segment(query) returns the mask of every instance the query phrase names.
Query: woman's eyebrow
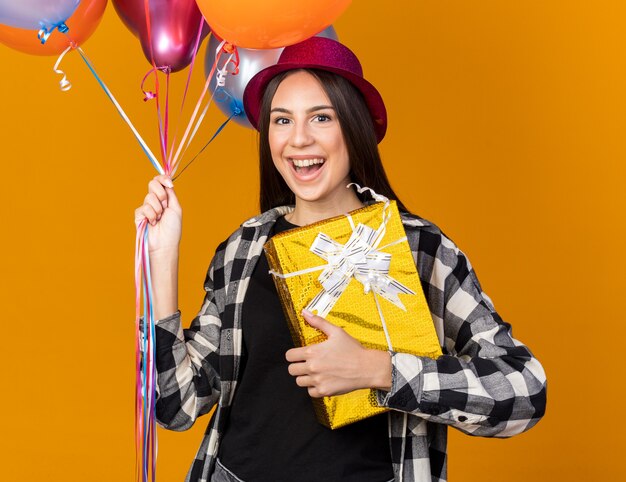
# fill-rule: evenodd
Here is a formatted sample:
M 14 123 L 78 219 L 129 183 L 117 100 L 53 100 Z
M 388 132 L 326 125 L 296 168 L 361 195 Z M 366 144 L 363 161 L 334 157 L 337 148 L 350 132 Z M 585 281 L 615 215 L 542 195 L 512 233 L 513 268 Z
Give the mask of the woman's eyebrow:
M 308 114 L 319 110 L 330 109 L 334 110 L 334 107 L 330 105 L 319 105 L 310 108 L 306 110 L 307 115 Z M 270 113 L 277 112 L 288 114 L 292 114 L 293 113 L 289 110 L 281 107 L 276 107 L 272 109 L 271 109 Z
M 334 107 L 330 105 L 319 105 L 310 108 L 305 112 L 310 113 L 320 110 L 331 109 L 335 110 L 334 109 Z

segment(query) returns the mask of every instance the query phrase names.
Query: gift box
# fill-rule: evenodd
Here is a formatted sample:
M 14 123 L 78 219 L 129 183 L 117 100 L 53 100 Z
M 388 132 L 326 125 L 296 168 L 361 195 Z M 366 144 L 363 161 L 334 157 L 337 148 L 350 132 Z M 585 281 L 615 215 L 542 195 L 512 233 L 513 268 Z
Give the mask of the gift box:
M 367 348 L 400 352 L 435 358 L 442 354 L 428 306 L 425 299 L 396 203 L 380 196 L 385 202 L 378 202 L 343 215 L 274 235 L 264 247 L 295 346 L 299 347 L 324 341 L 326 336 L 308 324 L 300 314 L 306 308 L 342 328 Z M 378 405 L 375 390 L 364 389 L 337 396 L 312 399 L 318 420 L 327 427 L 334 429 L 383 412 L 387 409 Z

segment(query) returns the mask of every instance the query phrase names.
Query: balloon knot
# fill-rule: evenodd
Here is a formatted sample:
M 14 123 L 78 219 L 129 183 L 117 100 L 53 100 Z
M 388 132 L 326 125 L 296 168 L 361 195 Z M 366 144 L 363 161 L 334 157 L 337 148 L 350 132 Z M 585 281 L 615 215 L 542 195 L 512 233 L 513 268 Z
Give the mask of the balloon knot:
M 43 28 L 39 30 L 37 35 L 42 45 L 45 44 L 51 33 L 45 29 Z

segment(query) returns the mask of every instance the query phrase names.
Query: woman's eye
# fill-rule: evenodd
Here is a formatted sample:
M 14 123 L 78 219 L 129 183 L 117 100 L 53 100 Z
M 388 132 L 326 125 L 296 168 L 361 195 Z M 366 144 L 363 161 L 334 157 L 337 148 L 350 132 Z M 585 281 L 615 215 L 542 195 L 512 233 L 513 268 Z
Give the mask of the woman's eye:
M 274 120 L 274 123 L 280 125 L 284 125 L 289 123 L 289 119 L 281 117 L 279 117 Z
M 323 122 L 327 122 L 327 121 L 331 120 L 330 116 L 329 116 L 325 114 L 319 114 L 316 116 L 316 120 Z

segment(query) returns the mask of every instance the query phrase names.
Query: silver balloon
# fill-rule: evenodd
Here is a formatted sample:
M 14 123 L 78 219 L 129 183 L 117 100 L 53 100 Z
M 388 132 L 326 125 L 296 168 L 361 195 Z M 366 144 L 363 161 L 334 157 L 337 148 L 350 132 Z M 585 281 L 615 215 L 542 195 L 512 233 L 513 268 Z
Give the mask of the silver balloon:
M 217 74 L 215 73 L 209 84 L 209 88 L 212 93 L 215 89 L 214 101 L 220 110 L 228 117 L 233 116 L 232 119 L 243 126 L 253 128 L 245 114 L 243 106 L 243 95 L 246 85 L 252 77 L 262 70 L 277 63 L 283 48 L 273 49 L 252 49 L 238 48 L 239 58 L 239 71 L 237 75 L 228 74 L 225 79 L 225 85 L 217 88 Z M 205 64 L 205 75 L 208 76 L 215 62 L 216 51 L 222 41 L 211 35 L 206 51 Z M 338 40 L 334 27 L 330 26 L 317 36 Z M 225 53 L 221 55 L 219 68 L 221 67 L 228 57 Z
M 338 41 L 338 37 L 336 32 L 333 26 L 331 25 L 321 32 L 316 35 L 316 37 L 321 37 L 328 38 L 333 40 Z
M 238 48 L 239 60 L 239 71 L 236 75 L 228 74 L 225 79 L 225 85 L 217 88 L 217 71 L 213 76 L 208 87 L 212 93 L 215 89 L 214 101 L 221 111 L 228 117 L 233 116 L 233 120 L 243 126 L 252 128 L 245 114 L 243 106 L 243 94 L 248 81 L 261 70 L 272 65 L 276 64 L 283 49 L 250 49 Z M 205 74 L 208 76 L 215 62 L 216 50 L 222 42 L 212 34 L 207 47 L 205 62 Z M 228 57 L 224 52 L 220 57 L 219 67 L 221 67 Z

